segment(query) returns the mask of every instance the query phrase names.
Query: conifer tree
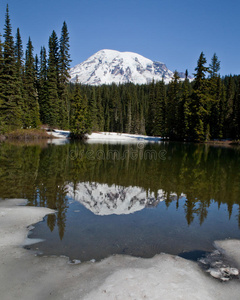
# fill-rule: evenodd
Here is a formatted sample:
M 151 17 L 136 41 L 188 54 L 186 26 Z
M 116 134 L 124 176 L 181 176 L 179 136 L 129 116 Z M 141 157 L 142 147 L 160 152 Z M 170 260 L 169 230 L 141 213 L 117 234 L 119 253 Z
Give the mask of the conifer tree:
M 240 78 L 239 78 L 237 87 L 234 99 L 233 108 L 233 132 L 234 136 L 233 137 L 238 140 L 240 139 Z
M 4 125 L 3 121 L 4 117 L 2 113 L 2 107 L 4 99 L 3 90 L 2 81 L 0 80 L 0 129 L 0 133 L 4 131 Z M 2 78 L 4 62 L 3 57 L 3 47 L 1 37 L 1 33 L 0 36 L 0 79 L 1 79 Z
M 58 95 L 59 73 L 59 52 L 58 39 L 55 31 L 53 31 L 49 39 L 49 46 L 48 67 L 47 71 L 48 89 L 48 103 L 49 105 L 47 115 L 47 123 L 48 123 L 50 127 L 55 127 L 59 125 L 59 99 Z
M 198 60 L 197 66 L 195 69 L 196 73 L 194 74 L 195 78 L 192 97 L 191 106 L 191 120 L 192 136 L 193 140 L 200 141 L 207 139 L 209 135 L 209 124 L 206 122 L 208 118 L 209 110 L 209 99 L 208 95 L 209 93 L 208 86 L 206 78 L 206 74 L 209 68 L 204 65 L 207 63 L 205 56 L 202 51 Z
M 0 80 L 2 83 L 1 87 L 2 89 L 1 94 L 3 98 L 2 99 L 1 111 L 0 113 L 2 120 L 2 124 L 4 128 L 2 126 L 2 131 L 7 131 L 13 129 L 18 128 L 22 126 L 22 109 L 23 105 L 20 87 L 20 83 L 17 75 L 15 54 L 15 50 L 10 21 L 8 5 L 7 4 L 5 23 L 4 31 L 3 60 L 3 69 Z
M 220 69 L 220 61 L 219 61 L 217 56 L 215 52 L 211 60 L 211 64 L 209 65 L 209 69 L 208 71 L 210 75 L 210 78 L 216 78 L 218 75 L 218 73 Z
M 208 122 L 210 126 L 210 135 L 212 139 L 217 138 L 221 138 L 222 136 L 222 116 L 223 104 L 221 100 L 222 100 L 222 85 L 221 81 L 220 76 L 218 73 L 220 69 L 220 62 L 217 57 L 216 53 L 214 53 L 208 71 L 210 75 L 209 84 L 209 99 L 211 102 L 210 107 L 210 111 L 209 120 Z
M 49 121 L 49 111 L 48 92 L 48 86 L 47 77 L 48 73 L 47 66 L 47 61 L 46 48 L 42 46 L 40 54 L 40 61 L 39 80 L 39 85 L 38 94 L 39 98 L 40 114 L 40 119 L 43 124 L 47 124 Z
M 188 78 L 188 72 L 186 69 L 185 78 L 182 88 L 182 93 L 179 105 L 178 117 L 179 123 L 179 136 L 181 140 L 188 139 L 190 138 L 190 122 L 191 118 L 190 105 L 190 84 Z
M 128 91 L 126 98 L 127 96 L 127 115 L 126 130 L 127 133 L 131 133 L 132 131 L 132 100 L 129 92 Z
M 163 80 L 157 83 L 156 84 L 156 95 L 155 102 L 156 100 L 155 109 L 155 117 L 154 115 L 155 120 L 155 124 L 153 132 L 155 136 L 165 136 L 165 114 L 166 106 L 165 108 L 166 102 L 166 94 L 164 81 Z
M 87 101 L 86 95 L 85 94 L 83 98 L 80 91 L 80 89 L 79 84 L 76 84 L 75 88 L 74 95 L 72 102 L 72 107 L 71 124 L 70 129 L 71 133 L 71 137 L 77 139 L 82 139 L 86 136 L 84 135 L 90 132 L 90 124 Z
M 66 22 L 64 22 L 62 28 L 59 47 L 59 86 L 58 90 L 59 98 L 59 104 L 60 108 L 59 115 L 59 125 L 63 128 L 68 128 L 69 124 L 69 98 L 68 94 L 67 85 L 68 82 L 70 77 L 69 73 L 70 69 L 70 63 L 71 61 L 69 52 L 70 48 L 69 41 L 69 35 Z
M 27 44 L 27 45 L 25 61 L 25 74 L 24 78 L 25 98 L 25 106 L 26 110 L 25 125 L 27 127 L 31 127 L 35 128 L 39 126 L 40 124 L 39 110 L 38 97 L 36 86 L 36 77 L 35 64 L 33 53 L 33 47 L 30 37 Z
M 100 86 L 97 91 L 97 96 L 96 100 L 97 108 L 97 115 L 98 129 L 99 131 L 103 131 L 104 129 L 104 112 L 102 103 L 101 88 Z
M 166 128 L 167 132 L 166 133 L 169 138 L 174 139 L 178 138 L 178 129 L 179 131 L 178 124 L 178 120 L 179 122 L 178 116 L 178 112 L 180 97 L 180 92 L 179 75 L 177 71 L 175 71 L 172 80 L 169 85 L 169 88 L 167 98 L 168 98 L 167 102 L 166 113 L 167 111 L 166 122 Z
M 16 66 L 16 70 L 18 78 L 21 79 L 22 79 L 24 74 L 23 57 L 23 48 L 22 41 L 19 28 L 17 28 L 16 40 L 15 47 Z
M 93 131 L 97 131 L 98 129 L 98 120 L 97 113 L 98 115 L 96 100 L 96 96 L 95 87 L 93 87 L 91 95 L 89 99 L 89 112 L 91 117 L 92 123 L 92 129 Z
M 226 96 L 226 105 L 225 120 L 224 131 L 224 135 L 228 137 L 233 138 L 234 134 L 233 130 L 234 124 L 233 126 L 234 114 L 233 116 L 234 112 L 233 110 L 234 104 L 235 90 L 235 86 L 234 81 L 232 75 L 230 75 L 229 79 L 228 77 Z
M 150 85 L 149 96 L 149 104 L 148 108 L 147 119 L 146 130 L 148 135 L 153 135 L 154 133 L 155 121 L 156 109 L 155 92 L 155 88 L 154 79 Z

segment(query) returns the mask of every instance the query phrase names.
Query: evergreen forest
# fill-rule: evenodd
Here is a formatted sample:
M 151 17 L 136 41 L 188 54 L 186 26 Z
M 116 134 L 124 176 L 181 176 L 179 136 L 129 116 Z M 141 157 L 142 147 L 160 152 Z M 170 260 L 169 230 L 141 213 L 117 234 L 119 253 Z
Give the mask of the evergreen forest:
M 69 34 L 66 22 L 63 23 L 60 39 L 54 30 L 49 38 L 48 48 L 43 46 L 39 54 L 34 54 L 34 49 L 30 36 L 24 51 L 19 27 L 14 38 L 11 25 L 8 6 L 6 7 L 5 24 L 0 42 L 0 134 L 4 134 L 19 128 L 40 128 L 42 124 L 50 128 L 69 129 L 73 138 L 83 138 L 85 134 L 94 131 L 109 131 L 160 136 L 171 140 L 188 141 L 203 141 L 215 139 L 229 139 L 238 140 L 240 136 L 240 75 L 220 77 L 220 62 L 215 52 L 209 65 L 203 52 L 201 53 L 197 61 L 193 80 L 189 80 L 188 70 L 185 74 L 185 80 L 181 80 L 176 70 L 171 82 L 167 85 L 163 81 L 142 85 L 135 85 L 131 83 L 120 85 L 85 86 L 78 82 L 74 84 L 69 82 L 69 74 L 71 61 L 70 52 Z

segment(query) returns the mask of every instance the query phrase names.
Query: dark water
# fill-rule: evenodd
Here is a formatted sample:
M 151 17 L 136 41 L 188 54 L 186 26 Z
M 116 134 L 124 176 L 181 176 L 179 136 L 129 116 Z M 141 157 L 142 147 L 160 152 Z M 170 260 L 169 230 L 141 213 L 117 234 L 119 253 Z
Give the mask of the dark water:
M 83 261 L 93 259 L 99 260 L 113 254 L 125 254 L 144 257 L 151 257 L 160 252 L 182 255 L 184 257 L 193 257 L 212 250 L 214 240 L 230 238 L 240 238 L 240 153 L 238 149 L 179 143 L 119 145 L 74 143 L 60 146 L 50 145 L 20 145 L 0 144 L 0 198 L 27 198 L 30 205 L 50 207 L 56 210 L 56 214 L 48 215 L 44 220 L 36 225 L 30 237 L 46 240 L 31 247 L 46 255 L 65 255 Z

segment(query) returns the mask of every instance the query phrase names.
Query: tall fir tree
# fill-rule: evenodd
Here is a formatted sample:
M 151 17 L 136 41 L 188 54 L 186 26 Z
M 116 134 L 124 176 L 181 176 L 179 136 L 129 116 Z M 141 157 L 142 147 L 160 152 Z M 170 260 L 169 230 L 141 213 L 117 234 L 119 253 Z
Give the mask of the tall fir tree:
M 179 138 L 178 133 L 179 128 L 178 127 L 178 122 L 179 120 L 178 115 L 178 111 L 180 99 L 180 86 L 179 79 L 180 79 L 179 75 L 177 71 L 175 71 L 171 82 L 170 81 L 167 97 L 167 102 L 166 113 L 167 111 L 166 120 L 166 135 L 172 139 L 176 139 Z
M 0 134 L 3 130 L 4 126 L 4 117 L 2 113 L 2 107 L 4 100 L 3 90 L 2 81 L 0 80 Z M 3 47 L 1 37 L 1 33 L 0 35 L 0 79 L 2 78 L 4 64 L 3 53 Z
M 92 130 L 94 131 L 98 131 L 99 127 L 98 126 L 98 120 L 97 113 L 98 115 L 97 109 L 96 98 L 96 94 L 95 87 L 93 87 L 90 98 L 89 99 L 89 112 L 91 117 L 92 123 Z
M 234 99 L 233 108 L 233 138 L 239 140 L 240 138 L 240 77 L 238 80 L 237 87 Z
M 39 126 L 40 125 L 39 106 L 38 99 L 38 95 L 36 85 L 36 77 L 35 62 L 33 52 L 33 47 L 30 37 L 27 44 L 25 62 L 25 64 L 24 89 L 25 87 L 25 105 L 26 111 L 25 116 L 26 114 L 25 123 L 25 127 L 30 127 L 35 128 Z
M 156 83 L 156 95 L 155 102 L 156 100 L 155 109 L 155 117 L 154 115 L 155 120 L 155 124 L 153 132 L 155 136 L 165 136 L 165 123 L 166 103 L 166 93 L 164 81 L 163 80 L 161 81 Z
M 85 135 L 85 134 L 90 133 L 90 124 L 88 106 L 88 102 L 86 96 L 82 97 L 79 84 L 76 84 L 73 98 L 72 103 L 72 110 L 71 121 L 70 125 L 71 137 L 75 139 L 84 139 Z
M 234 79 L 233 79 L 232 75 L 230 75 L 227 82 L 226 99 L 226 106 L 225 119 L 224 132 L 224 136 L 227 137 L 233 138 L 234 136 L 234 126 L 233 122 L 234 118 L 234 113 L 233 109 L 234 107 L 235 89 Z
M 191 89 L 188 77 L 188 72 L 186 69 L 185 75 L 185 79 L 182 86 L 182 90 L 181 97 L 179 105 L 178 114 L 178 118 L 179 122 L 178 123 L 179 127 L 178 132 L 179 130 L 179 136 L 181 140 L 187 140 L 189 139 L 190 131 L 190 122 L 191 118 L 190 105 L 190 101 Z
M 222 130 L 222 111 L 223 109 L 222 104 L 223 106 L 222 99 L 222 85 L 221 81 L 220 76 L 218 73 L 220 69 L 220 62 L 215 52 L 211 60 L 208 71 L 210 75 L 209 82 L 209 100 L 211 101 L 210 106 L 210 113 L 208 122 L 210 127 L 210 136 L 212 139 L 221 138 L 223 133 Z
M 69 50 L 70 52 L 69 35 L 68 30 L 66 22 L 64 22 L 62 28 L 59 46 L 59 86 L 58 90 L 59 98 L 59 104 L 60 108 L 59 115 L 59 125 L 63 128 L 67 129 L 69 126 L 69 98 L 67 86 L 70 77 L 69 73 L 71 60 Z
M 99 131 L 103 131 L 104 129 L 104 111 L 103 107 L 102 102 L 101 87 L 100 86 L 97 90 L 96 100 L 97 110 L 97 117 L 98 129 Z
M 201 141 L 205 140 L 209 138 L 209 124 L 207 124 L 208 117 L 209 113 L 209 99 L 208 95 L 209 93 L 208 84 L 206 78 L 206 74 L 208 71 L 208 67 L 205 66 L 207 62 L 205 56 L 202 51 L 198 60 L 197 66 L 195 69 L 196 73 L 194 74 L 195 78 L 192 97 L 191 106 L 191 127 L 192 131 L 191 134 L 191 138 L 196 141 Z
M 16 70 L 18 78 L 22 79 L 24 75 L 23 55 L 23 48 L 22 41 L 19 28 L 17 28 L 16 40 L 15 44 L 15 48 L 16 66 Z
M 48 84 L 47 77 L 48 73 L 47 60 L 46 48 L 42 46 L 40 53 L 40 62 L 39 79 L 39 83 L 38 94 L 39 98 L 40 114 L 40 119 L 43 124 L 47 124 L 49 121 L 49 111 L 48 92 Z
M 155 92 L 155 85 L 154 80 L 153 80 L 149 87 L 149 98 L 148 102 L 149 102 L 147 114 L 147 118 L 146 131 L 148 135 L 153 135 L 154 133 L 155 121 L 156 109 Z
M 18 128 L 22 126 L 22 112 L 23 104 L 21 92 L 19 79 L 17 76 L 15 52 L 14 42 L 12 34 L 12 29 L 10 21 L 8 5 L 7 4 L 5 23 L 4 31 L 3 60 L 3 69 L 0 80 L 2 82 L 1 87 L 2 102 L 0 115 L 2 119 L 2 131 L 7 131 Z
M 58 95 L 59 77 L 59 50 L 58 39 L 55 31 L 53 31 L 49 39 L 49 45 L 48 66 L 47 72 L 48 88 L 48 106 L 49 104 L 47 115 L 47 120 L 46 120 L 50 127 L 58 127 L 60 122 L 59 121 L 59 99 Z

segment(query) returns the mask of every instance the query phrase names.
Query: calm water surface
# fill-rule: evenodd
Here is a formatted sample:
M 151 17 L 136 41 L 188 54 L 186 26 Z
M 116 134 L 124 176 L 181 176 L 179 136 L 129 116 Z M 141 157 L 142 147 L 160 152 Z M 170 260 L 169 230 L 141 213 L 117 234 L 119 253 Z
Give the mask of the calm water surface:
M 212 251 L 214 240 L 230 238 L 240 238 L 240 153 L 238 148 L 225 148 L 200 145 L 177 143 L 143 144 L 94 144 L 73 143 L 59 146 L 53 145 L 20 145 L 0 144 L 0 198 L 28 198 L 29 205 L 49 207 L 56 210 L 56 214 L 46 216 L 43 221 L 37 224 L 29 237 L 46 240 L 31 247 L 46 255 L 65 255 L 83 261 L 94 259 L 99 260 L 113 254 L 125 254 L 144 257 L 151 257 L 160 252 L 176 254 L 198 251 Z

